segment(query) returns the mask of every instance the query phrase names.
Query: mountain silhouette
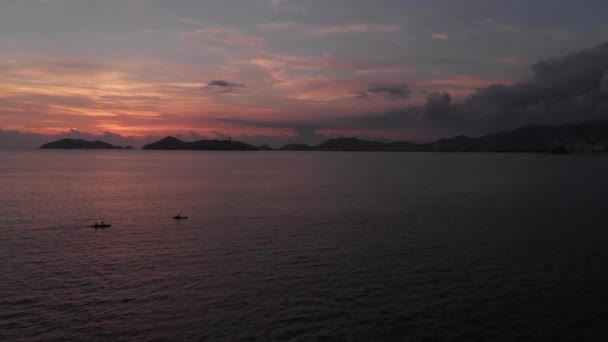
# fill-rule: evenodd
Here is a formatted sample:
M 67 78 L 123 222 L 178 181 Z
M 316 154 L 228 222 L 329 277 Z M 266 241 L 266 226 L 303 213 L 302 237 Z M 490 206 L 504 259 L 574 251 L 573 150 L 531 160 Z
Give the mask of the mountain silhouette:
M 206 150 L 229 151 L 256 151 L 260 148 L 242 142 L 230 140 L 202 140 L 191 142 L 185 142 L 177 138 L 169 136 L 157 142 L 145 145 L 142 149 L 145 150 Z
M 355 137 L 330 139 L 316 146 L 297 143 L 288 144 L 278 149 L 280 151 L 362 151 L 373 152 L 377 151 L 392 152 L 418 151 L 455 152 L 551 152 L 558 153 L 581 152 L 608 152 L 608 120 L 596 120 L 581 123 L 543 126 L 539 125 L 529 125 L 509 131 L 485 135 L 480 137 L 470 137 L 462 135 L 449 138 L 443 138 L 431 143 L 416 143 L 403 141 L 389 142 L 383 142 L 360 139 Z M 243 142 L 230 140 L 202 140 L 191 142 L 185 142 L 177 138 L 170 136 L 144 146 L 142 150 L 199 150 L 222 151 L 247 151 L 274 150 L 266 144 L 258 147 Z M 90 141 L 70 139 L 63 139 L 42 145 L 40 149 L 124 149 L 120 146 L 115 146 L 102 141 Z M 125 148 L 130 150 L 130 145 Z
M 434 142 L 420 144 L 409 142 L 400 141 L 388 143 L 364 140 L 356 138 L 343 138 L 331 139 L 317 146 L 311 147 L 311 150 L 320 151 L 429 151 L 452 152 L 584 152 L 605 152 L 608 148 L 608 120 L 597 120 L 580 123 L 547 126 L 531 125 L 505 132 L 490 134 L 475 138 L 462 135 L 453 137 L 440 139 Z M 279 150 L 300 150 L 291 147 L 300 144 L 289 144 Z
M 92 142 L 79 139 L 66 139 L 68 138 L 56 141 L 47 143 L 40 146 L 40 149 L 123 149 L 123 147 L 119 146 L 112 145 L 108 143 L 101 141 L 92 141 Z
M 433 143 L 424 145 L 427 151 L 452 151 L 507 152 L 549 152 L 559 149 L 572 152 L 588 149 L 593 145 L 598 152 L 605 149 L 604 145 L 608 142 L 608 120 L 599 120 L 581 123 L 545 126 L 537 125 L 530 125 L 510 131 L 486 135 L 478 138 L 459 136 L 448 139 L 441 139 Z

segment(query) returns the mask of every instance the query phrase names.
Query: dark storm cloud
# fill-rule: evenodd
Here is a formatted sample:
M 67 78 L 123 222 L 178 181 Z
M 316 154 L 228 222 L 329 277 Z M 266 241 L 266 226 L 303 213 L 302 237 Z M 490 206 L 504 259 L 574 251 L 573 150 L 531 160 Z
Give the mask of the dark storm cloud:
M 229 93 L 233 92 L 235 88 L 245 87 L 244 84 L 240 83 L 223 80 L 212 80 L 203 88 L 213 94 L 218 94 Z
M 531 65 L 532 76 L 528 80 L 511 85 L 495 84 L 478 90 L 461 103 L 452 103 L 450 95 L 446 93 L 430 94 L 424 108 L 410 107 L 406 111 L 419 113 L 418 120 L 426 121 L 435 120 L 437 125 L 441 125 L 447 129 L 461 130 L 466 133 L 486 133 L 492 131 L 509 129 L 528 124 L 551 124 L 581 121 L 608 117 L 608 42 L 595 47 L 573 53 L 560 57 L 547 59 Z M 428 122 L 424 125 L 432 125 L 432 122 Z
M 357 97 L 362 98 L 371 98 L 378 95 L 384 96 L 387 99 L 405 99 L 409 98 L 411 91 L 407 85 L 399 84 L 401 85 L 374 85 L 369 88 L 362 91 L 357 94 Z
M 603 97 L 608 97 L 608 71 L 606 71 L 603 76 L 600 82 L 600 92 Z
M 608 43 L 560 57 L 544 60 L 531 65 L 531 78 L 511 85 L 496 84 L 480 89 L 461 102 L 455 102 L 448 92 L 428 93 L 426 103 L 397 110 L 344 117 L 329 117 L 309 121 L 273 120 L 265 121 L 252 119 L 216 118 L 215 121 L 228 123 L 239 126 L 291 129 L 299 137 L 287 137 L 285 142 L 301 142 L 314 144 L 326 139 L 319 131 L 343 130 L 377 132 L 384 131 L 401 132 L 404 140 L 416 139 L 416 133 L 422 139 L 430 139 L 459 134 L 478 135 L 510 129 L 529 124 L 555 124 L 603 118 L 608 120 Z M 19 146 L 36 145 L 52 140 L 60 134 L 52 137 L 6 130 L 0 132 L 0 147 L 11 147 L 9 141 L 20 141 Z M 408 97 L 410 89 L 402 85 L 391 86 L 374 85 L 363 91 L 370 96 L 385 96 Z M 221 90 L 230 90 L 243 84 L 221 80 L 213 80 L 205 87 Z M 120 136 L 109 135 L 105 136 L 83 136 L 83 138 L 105 138 L 115 143 L 142 145 L 137 141 L 128 139 L 122 140 Z M 75 131 L 64 133 L 60 137 L 85 135 Z
M 425 103 L 421 105 L 415 105 L 409 106 L 401 110 L 396 110 L 384 112 L 363 114 L 355 117 L 341 119 L 341 121 L 333 120 L 334 124 L 356 130 L 375 130 L 379 131 L 384 130 L 407 130 L 409 135 L 416 130 L 420 130 L 425 131 L 435 127 L 435 131 L 443 131 L 440 136 L 460 133 L 463 128 L 471 124 L 470 119 L 464 112 L 464 105 L 452 103 L 451 95 L 446 92 L 435 92 L 427 94 L 427 99 Z
M 446 92 L 429 93 L 425 104 L 406 107 L 402 110 L 366 114 L 345 118 L 329 118 L 315 122 L 270 122 L 246 120 L 230 120 L 235 124 L 262 127 L 290 128 L 307 136 L 316 136 L 316 131 L 326 129 L 378 130 L 419 129 L 438 132 L 443 135 L 462 134 L 470 134 L 477 135 L 510 129 L 529 124 L 552 124 L 582 121 L 601 118 L 608 118 L 608 42 L 599 46 L 560 57 L 544 60 L 531 65 L 532 77 L 528 80 L 511 85 L 496 84 L 480 89 L 460 103 L 454 103 L 450 94 Z M 407 97 L 411 91 L 406 86 L 373 86 L 361 93 L 362 97 L 377 94 L 401 97 Z
M 268 128 L 275 128 L 279 129 L 284 128 L 291 129 L 301 135 L 311 137 L 316 135 L 315 130 L 322 129 L 334 128 L 337 126 L 321 121 L 316 122 L 292 121 L 269 121 L 255 120 L 232 118 L 216 118 L 215 121 L 241 126 Z
M 444 92 L 442 93 L 433 93 L 429 94 L 427 100 L 426 104 L 424 108 L 425 115 L 429 118 L 434 119 L 443 119 L 447 115 L 450 110 L 451 106 L 451 97 L 449 93 Z
M 568 93 L 586 91 L 591 88 L 597 87 L 599 81 L 603 76 L 608 67 L 608 42 L 594 48 L 578 52 L 559 58 L 549 59 L 533 64 L 534 78 L 532 82 L 545 87 L 553 91 Z
M 336 125 L 348 128 L 361 128 L 363 127 L 369 129 L 384 129 L 403 126 L 406 122 L 412 118 L 413 108 L 412 106 L 411 108 L 380 113 L 373 113 L 362 115 L 356 117 L 339 119 L 334 120 L 334 129 Z
M 235 87 L 240 87 L 244 86 L 243 84 L 239 83 L 231 82 L 223 80 L 211 80 L 207 85 L 208 87 L 212 87 L 212 86 L 228 88 Z
M 547 59 L 532 65 L 533 76 L 530 80 L 510 86 L 495 85 L 480 90 L 467 101 L 470 106 L 491 106 L 501 109 L 514 109 L 525 110 L 527 106 L 543 105 L 548 111 L 557 114 L 558 109 L 567 107 L 580 101 L 582 97 L 594 100 L 593 106 L 598 104 L 602 81 L 605 74 L 608 69 L 608 42 L 596 47 L 567 55 L 563 57 Z

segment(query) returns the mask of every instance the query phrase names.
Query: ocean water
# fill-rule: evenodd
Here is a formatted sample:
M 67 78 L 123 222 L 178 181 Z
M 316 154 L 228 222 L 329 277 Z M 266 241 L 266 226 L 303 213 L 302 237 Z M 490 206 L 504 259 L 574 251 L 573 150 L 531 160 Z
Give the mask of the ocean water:
M 0 152 L 0 341 L 8 341 L 455 341 L 529 341 L 560 340 L 599 341 L 608 339 L 608 155 L 559 156 L 535 154 L 276 152 L 38 151 Z M 102 220 L 113 225 L 108 229 L 90 229 L 91 223 Z M 178 212 L 190 218 L 181 222 L 170 219 Z

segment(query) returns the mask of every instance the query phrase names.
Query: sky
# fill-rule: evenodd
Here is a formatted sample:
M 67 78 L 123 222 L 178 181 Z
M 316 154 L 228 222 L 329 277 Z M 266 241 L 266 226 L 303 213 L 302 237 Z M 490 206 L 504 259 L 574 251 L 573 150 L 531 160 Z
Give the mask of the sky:
M 480 135 L 532 124 L 556 124 L 608 117 L 608 25 L 603 14 L 608 13 L 608 2 L 601 0 L 425 0 L 1 0 L 0 5 L 0 148 L 28 147 L 59 137 L 100 138 L 112 143 L 139 145 L 170 134 L 186 140 L 231 138 L 249 142 L 277 146 L 289 142 L 318 143 L 332 136 L 355 136 L 368 139 L 425 142 L 458 134 Z

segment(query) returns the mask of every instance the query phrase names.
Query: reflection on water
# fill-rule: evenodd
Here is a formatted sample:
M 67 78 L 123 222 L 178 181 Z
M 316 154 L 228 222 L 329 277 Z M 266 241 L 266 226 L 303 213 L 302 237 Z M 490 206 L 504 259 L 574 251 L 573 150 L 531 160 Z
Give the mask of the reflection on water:
M 608 199 L 608 159 L 603 156 L 565 156 L 502 154 L 253 152 L 29 151 L 0 153 L 0 257 L 3 279 L 0 283 L 0 341 L 56 340 L 241 340 L 384 340 L 389 339 L 494 340 L 600 339 L 607 336 L 608 262 L 608 218 L 603 211 Z M 102 219 L 113 227 L 95 230 L 88 226 Z M 172 220 L 179 212 L 189 220 Z

